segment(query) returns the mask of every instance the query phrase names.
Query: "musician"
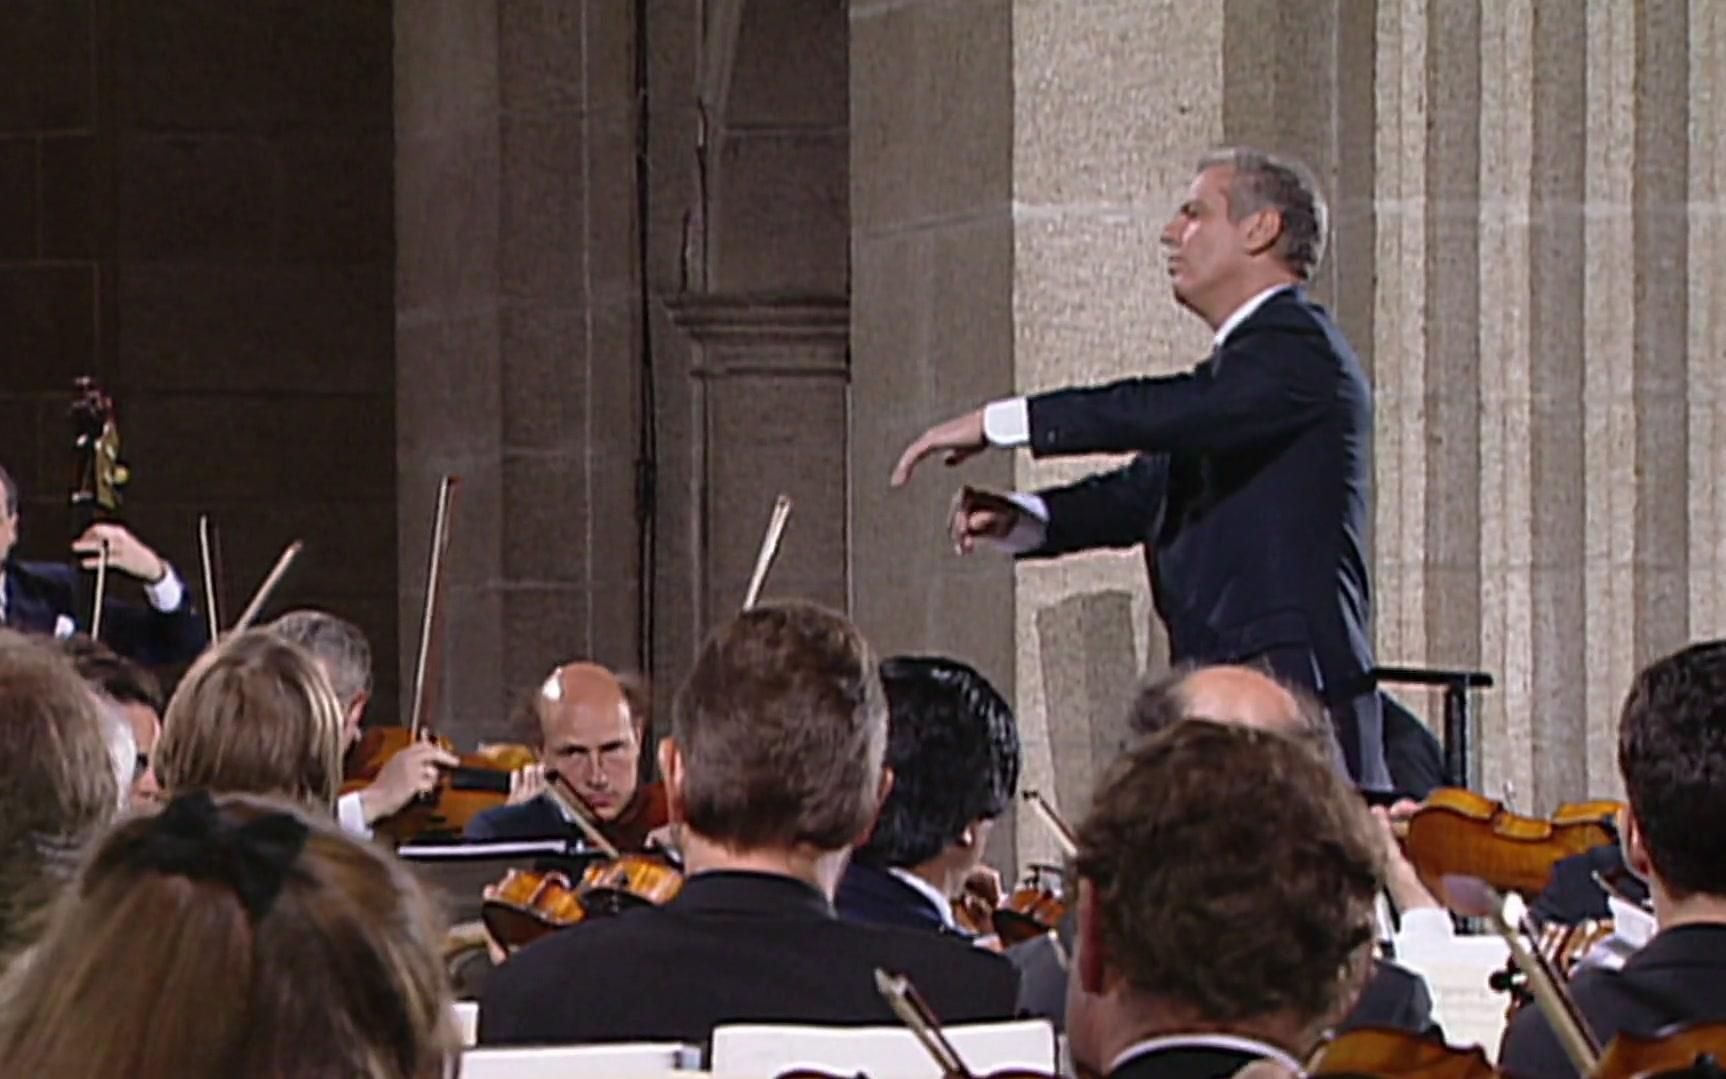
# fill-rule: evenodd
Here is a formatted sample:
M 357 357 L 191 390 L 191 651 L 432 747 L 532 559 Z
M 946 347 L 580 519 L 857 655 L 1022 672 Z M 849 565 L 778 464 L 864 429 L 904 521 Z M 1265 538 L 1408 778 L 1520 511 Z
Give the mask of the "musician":
M 1293 739 L 1251 728 L 1194 720 L 1180 723 L 1129 751 L 1100 789 L 1078 835 L 1078 941 L 1069 988 L 1067 1029 L 1075 1064 L 1112 1078 L 1229 1076 L 1247 1062 L 1268 1058 L 1294 1071 L 1324 1029 L 1346 1012 L 1369 972 L 1378 854 L 1370 818 L 1344 777 Z
M 342 709 L 321 668 L 308 652 L 267 629 L 252 629 L 230 638 L 195 661 L 169 701 L 153 764 L 161 788 L 169 797 L 192 790 L 255 793 L 289 798 L 333 815 L 342 776 Z
M 834 898 L 841 919 L 957 933 L 951 904 L 978 868 L 994 821 L 1011 803 L 1020 769 L 1020 745 L 1013 714 L 1002 696 L 973 668 L 957 660 L 929 657 L 893 657 L 882 662 L 880 674 L 890 712 L 886 762 L 895 780 L 867 842 L 856 850 Z
M 1189 717 L 1275 732 L 1297 741 L 1344 773 L 1332 721 L 1324 709 L 1308 695 L 1257 670 L 1237 665 L 1182 667 L 1160 679 L 1147 683 L 1134 700 L 1128 724 L 1138 737 L 1151 737 Z M 1391 961 L 1375 958 L 1372 973 L 1355 1003 L 1338 1024 L 1339 1031 L 1383 1026 L 1437 1037 L 1441 1032 L 1433 1017 L 1431 992 L 1423 976 Z M 1448 915 L 1426 889 L 1388 831 L 1388 824 L 1375 809 L 1385 886 L 1404 918 L 1405 931 L 1449 935 L 1452 928 Z
M 903 451 L 892 483 L 906 483 L 920 460 L 939 453 L 952 465 L 991 447 L 1028 446 L 1035 457 L 1130 452 L 1138 454 L 1127 466 L 1033 494 L 961 490 L 948 525 L 961 553 L 984 540 L 1036 559 L 1096 548 L 1143 546 L 1157 612 L 1166 624 L 1173 658 L 1217 664 L 1263 660 L 1283 679 L 1307 688 L 1337 716 L 1351 776 L 1368 792 L 1390 792 L 1379 696 L 1365 678 L 1373 666 L 1366 536 L 1373 477 L 1371 389 L 1352 350 L 1328 314 L 1303 291 L 1325 252 L 1327 209 L 1306 169 L 1262 151 L 1239 148 L 1204 156 L 1186 197 L 1161 234 L 1174 298 L 1214 331 L 1214 351 L 1192 371 L 996 401 L 929 429 Z
M 345 756 L 360 737 L 364 716 L 372 694 L 373 677 L 371 648 L 361 629 L 349 622 L 325 611 L 304 609 L 287 612 L 268 627 L 277 635 L 302 647 L 315 659 L 335 693 L 342 710 L 342 752 Z M 386 761 L 370 786 L 339 796 L 336 813 L 343 829 L 369 839 L 375 823 L 403 809 L 417 796 L 435 789 L 439 778 L 438 767 L 455 767 L 458 759 L 434 743 L 424 742 L 406 747 Z
M 105 645 L 81 634 L 59 641 L 60 649 L 104 706 L 123 719 L 131 733 L 135 754 L 130 770 L 126 803 L 131 804 L 153 803 L 160 794 L 149 764 L 160 734 L 163 699 L 160 683 L 149 671 L 119 655 Z
M 1726 817 L 1726 640 L 1695 644 L 1653 663 L 1638 674 L 1620 713 L 1618 759 L 1629 806 L 1621 839 L 1627 866 L 1648 884 L 1660 931 L 1618 970 L 1584 969 L 1569 984 L 1584 1019 L 1603 1045 L 1621 1031 L 1650 1036 L 1673 1024 L 1726 1020 L 1726 831 L 1720 824 Z M 1539 1009 L 1523 1008 L 1508 1027 L 1499 1058 L 1505 1072 L 1521 1076 L 1570 1076 L 1576 1074 Z
M 134 753 L 130 732 L 123 722 L 105 712 L 68 662 L 35 639 L 0 628 L 0 970 L 7 970 L 34 938 L 39 915 L 60 895 L 86 845 L 104 829 L 120 807 L 122 792 L 131 779 Z
M 347 836 L 323 814 L 257 797 L 198 792 L 175 799 L 158 815 L 128 821 L 104 838 L 61 907 L 7 1008 L 0 1010 L 0 1074 L 17 1077 L 96 1076 L 132 1079 L 227 1079 L 239 1076 L 364 1076 L 373 1079 L 442 1079 L 457 1073 L 459 1044 L 435 911 L 407 868 L 383 851 Z
M 645 732 L 646 712 L 632 707 L 626 687 L 613 673 L 596 664 L 577 661 L 554 669 L 533 699 L 542 765 L 524 770 L 511 796 L 512 803 L 479 813 L 467 824 L 465 835 L 472 839 L 582 839 L 585 834 L 568 818 L 562 806 L 543 791 L 547 773 L 555 773 L 591 813 L 600 830 L 613 845 L 624 850 L 643 850 L 650 833 L 668 823 L 663 785 L 639 783 L 640 755 Z
M 1003 958 L 925 931 L 845 923 L 835 916 L 831 899 L 852 847 L 864 840 L 892 780 L 883 766 L 888 716 L 873 655 L 855 628 L 841 616 L 807 604 L 768 604 L 745 611 L 708 640 L 676 702 L 671 736 L 661 742 L 660 763 L 672 817 L 682 822 L 686 882 L 675 900 L 609 918 L 590 919 L 527 946 L 491 974 L 482 997 L 479 1030 L 481 1043 L 580 1042 L 656 1039 L 704 1042 L 715 1025 L 729 1021 L 886 1024 L 897 1021 L 874 987 L 877 967 L 908 974 L 945 1021 L 960 1022 L 1007 1018 L 1013 1014 L 1016 976 Z
M 96 522 L 71 545 L 84 570 L 96 568 L 103 540 L 109 545 L 109 569 L 141 581 L 149 604 L 143 607 L 110 597 L 105 599 L 101 630 L 103 641 L 122 655 L 150 666 L 189 662 L 207 645 L 207 632 L 180 577 L 169 563 L 122 525 Z M 59 563 L 14 561 L 10 556 L 19 534 L 19 492 L 12 476 L 0 465 L 0 625 L 60 637 L 90 631 L 90 611 L 76 609 L 78 567 Z

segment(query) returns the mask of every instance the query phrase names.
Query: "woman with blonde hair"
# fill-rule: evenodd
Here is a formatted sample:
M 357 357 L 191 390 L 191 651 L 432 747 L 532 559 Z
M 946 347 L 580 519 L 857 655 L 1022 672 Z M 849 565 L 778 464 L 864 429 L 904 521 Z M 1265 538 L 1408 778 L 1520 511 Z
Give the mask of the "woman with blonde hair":
M 201 790 L 175 797 L 159 815 L 124 822 L 99 844 L 60 908 L 0 1022 L 0 1074 L 20 1076 L 126 1076 L 132 1079 L 353 1076 L 375 1079 L 440 1079 L 452 1073 L 459 1052 L 448 982 L 437 953 L 438 927 L 430 904 L 407 870 L 388 855 L 342 833 L 332 820 L 284 802 L 242 794 L 214 796 Z
M 341 782 L 343 709 L 316 661 L 304 649 L 266 630 L 250 630 L 208 651 L 193 665 L 168 704 L 154 758 L 156 777 L 169 796 L 196 789 L 282 795 L 332 812 Z

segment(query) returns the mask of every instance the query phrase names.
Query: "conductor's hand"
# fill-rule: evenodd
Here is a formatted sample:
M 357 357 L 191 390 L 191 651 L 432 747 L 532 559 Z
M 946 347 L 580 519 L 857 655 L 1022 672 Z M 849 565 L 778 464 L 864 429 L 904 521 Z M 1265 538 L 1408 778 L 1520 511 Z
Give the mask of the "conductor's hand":
M 90 526 L 72 545 L 73 552 L 80 556 L 82 568 L 95 569 L 98 565 L 101 548 L 104 541 L 108 544 L 110 568 L 119 570 L 148 584 L 157 584 L 167 575 L 168 567 L 164 560 L 123 526 L 110 523 L 98 523 Z
M 973 456 L 988 446 L 984 426 L 984 410 L 978 409 L 930 428 L 909 445 L 899 459 L 892 474 L 891 485 L 898 488 L 908 482 L 917 464 L 930 455 L 940 452 L 945 452 L 945 463 L 950 466 L 956 465 Z
M 957 554 L 971 554 L 978 539 L 1003 539 L 1011 533 L 1024 512 L 1016 503 L 996 492 L 965 486 L 960 489 L 955 496 L 949 520 L 949 532 Z
M 455 767 L 460 761 L 433 742 L 417 742 L 400 750 L 383 765 L 376 780 L 361 792 L 361 801 L 368 825 L 401 810 L 414 798 L 435 788 L 439 777 L 438 767 Z

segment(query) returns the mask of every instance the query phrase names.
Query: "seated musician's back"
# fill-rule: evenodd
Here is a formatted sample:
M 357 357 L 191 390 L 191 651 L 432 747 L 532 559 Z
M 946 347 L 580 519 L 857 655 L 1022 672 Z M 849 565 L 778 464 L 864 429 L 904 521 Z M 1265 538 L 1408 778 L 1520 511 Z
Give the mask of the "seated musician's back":
M 1620 716 L 1619 761 L 1629 807 L 1622 843 L 1628 868 L 1649 884 L 1660 932 L 1618 970 L 1588 969 L 1577 974 L 1570 986 L 1583 1016 L 1603 1045 L 1623 1030 L 1648 1036 L 1675 1024 L 1726 1019 L 1726 831 L 1720 824 L 1726 817 L 1726 640 L 1694 645 L 1647 667 L 1636 678 Z M 1502 1068 L 1518 1076 L 1567 1076 L 1576 1074 L 1539 1009 L 1524 1008 L 1507 1031 L 1500 1056 Z
M 673 818 L 684 822 L 683 849 L 689 877 L 680 896 L 664 906 L 581 923 L 526 948 L 492 974 L 481 1003 L 481 1043 L 583 1042 L 658 1039 L 706 1040 L 715 1024 L 738 1021 L 881 1024 L 895 1022 L 874 988 L 873 970 L 882 967 L 909 975 L 945 1021 L 960 1022 L 1011 1016 L 1017 979 L 1004 959 L 926 932 L 849 924 L 836 919 L 830 900 L 851 848 L 865 837 L 888 786 L 883 760 L 887 716 L 874 658 L 854 627 L 837 615 L 807 605 L 772 605 L 743 613 L 708 642 L 676 704 L 672 735 L 661 746 L 660 761 Z

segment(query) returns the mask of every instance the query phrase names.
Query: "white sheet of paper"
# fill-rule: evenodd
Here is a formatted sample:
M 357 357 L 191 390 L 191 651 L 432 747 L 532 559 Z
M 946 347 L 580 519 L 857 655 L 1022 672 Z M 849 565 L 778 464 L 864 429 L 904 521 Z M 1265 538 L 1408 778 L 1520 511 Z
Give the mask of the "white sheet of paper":
M 1496 936 L 1458 936 L 1447 939 L 1399 940 L 1396 962 L 1426 978 L 1433 1000 L 1435 1017 L 1442 1026 L 1448 1043 L 1458 1046 L 1481 1045 L 1489 1059 L 1495 1059 L 1503 1032 L 1509 997 L 1491 989 L 1488 983 L 1492 974 L 1505 966 L 1510 952 L 1505 942 Z

